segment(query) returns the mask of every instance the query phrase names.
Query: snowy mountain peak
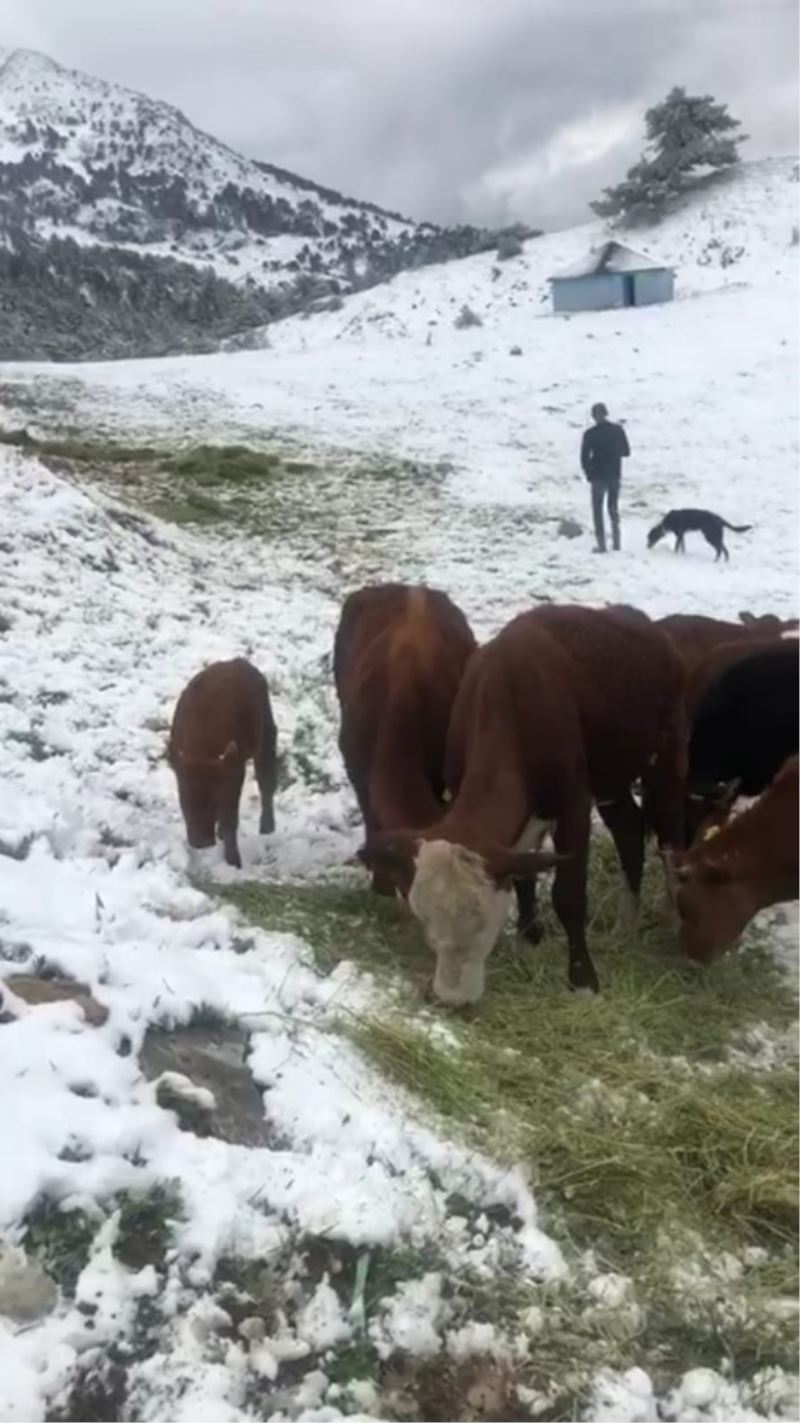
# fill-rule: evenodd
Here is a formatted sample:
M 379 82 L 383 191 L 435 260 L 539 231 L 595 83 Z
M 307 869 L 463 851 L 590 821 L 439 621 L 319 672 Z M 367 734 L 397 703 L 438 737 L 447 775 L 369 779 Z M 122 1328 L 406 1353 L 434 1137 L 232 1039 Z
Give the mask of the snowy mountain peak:
M 88 349 L 75 348 L 76 330 L 84 325 L 73 294 L 89 287 L 96 301 L 110 280 L 125 287 L 119 302 L 131 305 L 130 280 L 142 285 L 141 258 L 154 262 L 153 279 L 165 289 L 184 284 L 181 309 L 200 301 L 217 313 L 216 323 L 209 313 L 202 328 L 206 342 L 220 331 L 219 309 L 230 309 L 230 325 L 241 328 L 381 280 L 404 268 L 465 255 L 492 246 L 494 235 L 470 228 L 447 230 L 410 221 L 367 202 L 358 201 L 272 165 L 248 159 L 198 129 L 172 105 L 64 67 L 42 54 L 25 50 L 0 50 L 0 243 L 34 268 L 43 243 L 50 245 L 43 271 L 69 269 L 58 295 L 74 302 L 63 332 L 47 330 L 50 348 L 10 350 L 2 354 L 122 354 L 101 339 Z M 19 335 L 40 330 L 41 316 L 27 308 L 19 322 Z M 236 290 L 213 285 L 217 278 Z M 189 266 L 176 274 L 175 263 Z

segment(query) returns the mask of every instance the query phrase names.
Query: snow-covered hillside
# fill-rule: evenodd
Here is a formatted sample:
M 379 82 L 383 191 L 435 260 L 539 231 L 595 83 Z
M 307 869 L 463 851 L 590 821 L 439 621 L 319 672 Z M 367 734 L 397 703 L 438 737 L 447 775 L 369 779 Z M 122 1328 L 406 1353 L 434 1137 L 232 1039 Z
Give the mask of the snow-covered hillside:
M 83 267 L 72 283 L 74 303 L 83 288 L 92 296 L 84 301 L 85 340 L 79 355 L 120 354 L 91 327 L 91 306 L 108 296 L 107 257 L 112 252 L 123 270 L 136 261 L 188 264 L 192 272 L 215 276 L 252 297 L 243 325 L 299 308 L 303 303 L 349 289 L 413 264 L 459 256 L 492 243 L 491 235 L 469 228 L 446 230 L 431 224 L 417 224 L 264 163 L 246 159 L 195 127 L 172 106 L 62 66 L 46 56 L 26 50 L 0 51 L 0 251 L 10 247 L 17 259 L 15 271 L 8 275 L 0 263 L 0 280 L 21 279 L 43 249 L 51 266 Z M 44 315 L 34 308 L 34 318 L 13 331 L 20 357 L 36 353 L 35 328 L 45 325 Z M 140 334 L 128 344 L 134 352 L 149 349 Z M 70 348 L 59 349 L 50 337 L 53 356 L 69 356 Z M 163 269 L 175 282 L 179 275 L 171 265 Z M 80 329 L 80 302 L 71 320 Z M 213 334 L 212 322 L 206 321 L 206 338 Z M 6 335 L 4 350 L 15 350 Z M 171 349 L 183 348 L 176 337 Z
M 746 555 L 735 552 L 737 596 L 791 611 L 794 599 L 796 481 L 797 255 L 791 232 L 799 194 L 795 160 L 783 159 L 748 165 L 655 228 L 637 233 L 636 245 L 676 268 L 677 300 L 666 306 L 555 317 L 550 312 L 546 279 L 597 240 L 599 224 L 541 237 L 505 264 L 483 255 L 396 277 L 390 284 L 348 297 L 342 311 L 286 320 L 270 328 L 268 349 L 202 357 L 76 367 L 2 368 L 9 393 L 37 380 L 39 419 L 46 419 L 47 401 L 79 403 L 106 432 L 181 434 L 184 438 L 261 437 L 265 430 L 286 432 L 303 445 L 413 459 L 439 468 L 447 500 L 463 511 L 465 503 L 520 509 L 520 538 L 531 538 L 539 553 L 527 566 L 553 578 L 561 590 L 592 598 L 642 598 L 652 610 L 694 605 L 699 567 L 707 611 L 730 611 L 729 570 L 653 554 L 649 566 L 664 583 L 640 585 L 640 555 L 647 527 L 672 506 L 690 505 L 714 508 L 734 522 L 753 522 Z M 633 557 L 598 569 L 547 524 L 567 515 L 586 523 L 586 491 L 576 457 L 590 405 L 600 398 L 626 422 L 633 450 L 624 481 L 625 542 Z M 439 528 L 424 522 L 411 555 L 420 576 L 447 557 Z M 454 323 L 466 304 L 484 324 L 457 330 Z M 412 519 L 417 495 L 411 475 L 404 490 Z M 489 588 L 494 580 L 479 569 L 471 573 Z
M 342 310 L 315 321 L 312 337 L 307 328 L 291 321 L 269 332 L 269 338 L 285 350 L 297 344 L 318 347 L 328 340 L 344 341 L 369 335 L 423 339 L 441 346 L 443 339 L 453 347 L 501 338 L 540 345 L 544 337 L 530 320 L 552 314 L 549 280 L 608 238 L 609 226 L 598 219 L 571 229 L 545 234 L 525 245 L 519 257 L 501 264 L 490 254 L 482 254 L 428 271 L 401 273 L 377 289 L 349 296 Z M 680 302 L 704 292 L 757 289 L 778 294 L 797 274 L 800 249 L 795 242 L 800 194 L 798 159 L 790 157 L 741 164 L 698 191 L 659 224 L 615 234 L 620 240 L 676 272 L 676 298 Z M 625 322 L 646 321 L 647 312 L 621 312 L 574 318 L 600 339 L 625 332 Z M 452 337 L 449 329 L 464 303 L 485 323 L 485 333 L 469 329 Z M 248 331 L 248 345 L 254 345 L 258 334 Z
M 349 250 L 357 257 L 367 243 L 412 234 L 415 225 L 366 204 L 357 203 L 243 157 L 197 129 L 174 107 L 63 66 L 41 54 L 19 50 L 0 52 L 0 150 L 6 203 L 12 196 L 15 216 L 45 237 L 55 233 L 88 243 L 134 244 L 170 256 L 179 233 L 181 255 L 233 279 L 276 280 L 309 242 L 319 258 L 326 253 L 330 270 L 344 274 L 340 263 Z

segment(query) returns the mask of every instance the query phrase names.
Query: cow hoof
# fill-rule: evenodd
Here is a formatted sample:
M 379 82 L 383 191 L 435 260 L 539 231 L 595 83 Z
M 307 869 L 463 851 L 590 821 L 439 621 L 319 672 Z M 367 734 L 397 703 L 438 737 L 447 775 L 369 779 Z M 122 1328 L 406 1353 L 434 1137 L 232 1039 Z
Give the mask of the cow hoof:
M 275 823 L 274 816 L 264 814 L 261 818 L 258 832 L 262 835 L 269 835 L 274 833 L 275 829 Z
M 541 926 L 536 920 L 524 926 L 519 926 L 518 933 L 519 938 L 532 946 L 537 946 L 542 940 L 544 936 L 544 932 Z
M 224 855 L 225 863 L 234 868 L 241 869 L 242 865 L 241 857 L 238 851 L 232 851 L 226 850 Z
M 598 994 L 599 990 L 599 982 L 596 973 L 591 965 L 572 968 L 569 973 L 569 986 L 571 991 L 582 996 Z

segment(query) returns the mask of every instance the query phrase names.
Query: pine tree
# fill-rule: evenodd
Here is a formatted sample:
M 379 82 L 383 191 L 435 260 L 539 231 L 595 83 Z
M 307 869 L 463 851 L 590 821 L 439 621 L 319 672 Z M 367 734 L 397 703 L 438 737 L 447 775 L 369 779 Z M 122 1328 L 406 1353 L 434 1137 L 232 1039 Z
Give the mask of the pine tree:
M 601 198 L 590 204 L 593 211 L 604 217 L 620 217 L 627 226 L 659 219 L 674 200 L 688 191 L 710 172 L 718 171 L 739 161 L 738 145 L 748 136 L 734 133 L 741 123 L 729 114 L 726 105 L 718 103 L 710 96 L 689 96 L 682 87 L 674 87 L 663 102 L 650 108 L 645 115 L 646 132 L 649 148 L 620 183 L 605 190 Z

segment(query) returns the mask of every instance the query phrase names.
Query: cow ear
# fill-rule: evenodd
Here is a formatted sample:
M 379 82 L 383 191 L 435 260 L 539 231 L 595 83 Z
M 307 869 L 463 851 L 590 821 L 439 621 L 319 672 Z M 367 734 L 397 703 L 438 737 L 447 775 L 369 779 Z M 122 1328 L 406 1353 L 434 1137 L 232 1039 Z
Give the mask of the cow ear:
M 369 837 L 356 853 L 358 861 L 370 870 L 378 866 L 395 867 L 406 867 L 414 860 L 419 838 L 411 831 L 398 831 L 396 832 L 380 832 Z
M 509 850 L 498 847 L 484 853 L 483 858 L 488 875 L 499 885 L 534 879 L 541 872 L 554 868 L 569 857 L 547 852 L 530 852 Z
M 715 793 L 713 803 L 715 809 L 729 811 L 732 807 L 739 795 L 741 786 L 741 776 L 726 782 L 721 783 Z
M 230 740 L 224 751 L 218 758 L 220 764 L 226 763 L 234 759 L 238 756 L 238 747 L 235 740 Z
M 757 620 L 753 614 L 747 611 L 740 611 L 738 615 L 741 623 L 745 626 L 752 626 L 756 624 Z

